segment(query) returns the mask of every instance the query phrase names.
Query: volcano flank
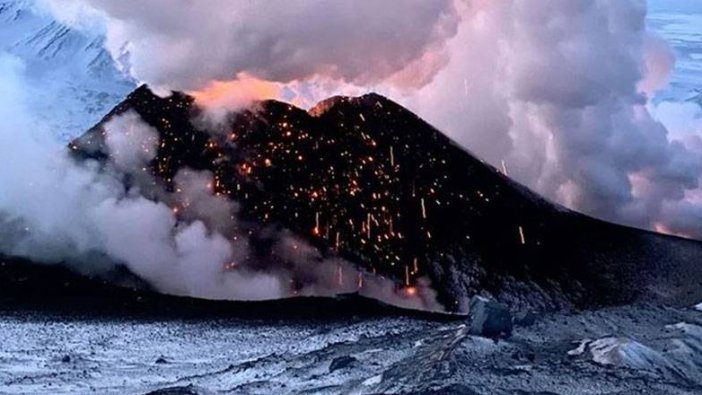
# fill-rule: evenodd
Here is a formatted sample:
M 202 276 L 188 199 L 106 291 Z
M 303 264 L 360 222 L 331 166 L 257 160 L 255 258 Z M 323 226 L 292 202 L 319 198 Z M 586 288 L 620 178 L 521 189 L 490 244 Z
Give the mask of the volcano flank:
M 439 301 L 448 311 L 462 311 L 467 297 L 485 293 L 508 302 L 546 308 L 569 306 L 591 306 L 644 300 L 689 303 L 702 299 L 702 292 L 697 285 L 702 277 L 702 246 L 697 242 L 620 226 L 593 219 L 548 202 L 475 157 L 407 109 L 377 94 L 331 98 L 308 111 L 277 101 L 263 101 L 229 114 L 223 122 L 209 123 L 193 98 L 180 92 L 161 99 L 144 86 L 133 92 L 95 127 L 69 145 L 77 159 L 104 162 L 111 156 L 105 141 L 105 123 L 132 110 L 159 133 L 158 153 L 145 170 L 161 188 L 172 193 L 177 190 L 176 175 L 183 168 L 209 171 L 214 175 L 213 192 L 238 203 L 236 220 L 254 227 L 288 229 L 320 250 L 323 258 L 339 257 L 359 267 L 358 288 L 363 288 L 363 272 L 392 279 L 398 293 L 414 293 L 418 284 L 430 283 Z M 287 263 L 273 252 L 272 241 L 262 232 L 250 232 L 260 270 Z M 293 290 L 306 282 L 303 275 L 290 282 Z M 310 264 L 327 265 L 324 258 Z M 124 177 L 126 187 L 135 180 Z

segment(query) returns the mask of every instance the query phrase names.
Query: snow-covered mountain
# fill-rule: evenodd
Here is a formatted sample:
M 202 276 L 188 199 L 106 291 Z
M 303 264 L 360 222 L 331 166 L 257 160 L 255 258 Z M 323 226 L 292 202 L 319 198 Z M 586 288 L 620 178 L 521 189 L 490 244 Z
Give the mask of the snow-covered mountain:
M 71 28 L 60 23 L 37 7 L 33 0 L 0 0 L 0 54 L 10 54 L 24 62 L 24 77 L 29 83 L 33 99 L 31 104 L 33 113 L 66 140 L 83 132 L 96 122 L 134 88 L 135 83 L 121 73 L 109 54 L 103 47 L 104 37 L 98 34 L 92 35 Z
M 702 75 L 702 2 L 696 1 L 662 1 L 656 0 L 650 2 L 649 14 L 647 20 L 649 29 L 664 38 L 671 46 L 676 55 L 676 65 L 670 80 L 670 86 L 658 95 L 658 99 L 662 101 L 682 101 L 688 98 L 699 88 Z

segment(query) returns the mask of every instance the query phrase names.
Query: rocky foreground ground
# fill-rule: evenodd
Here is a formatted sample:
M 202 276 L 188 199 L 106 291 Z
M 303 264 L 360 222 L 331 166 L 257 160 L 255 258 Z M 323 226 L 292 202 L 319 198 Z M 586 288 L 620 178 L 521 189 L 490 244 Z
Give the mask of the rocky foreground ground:
M 0 318 L 0 393 L 71 394 L 213 394 L 217 393 L 266 394 L 387 394 L 699 394 L 702 390 L 702 312 L 691 309 L 627 306 L 587 312 L 542 315 L 520 322 L 509 339 L 493 340 L 469 335 L 465 320 L 439 321 L 418 317 L 356 313 L 346 319 L 330 312 L 330 319 L 225 318 L 221 316 L 208 318 L 87 316 L 79 316 L 53 312 L 5 311 Z

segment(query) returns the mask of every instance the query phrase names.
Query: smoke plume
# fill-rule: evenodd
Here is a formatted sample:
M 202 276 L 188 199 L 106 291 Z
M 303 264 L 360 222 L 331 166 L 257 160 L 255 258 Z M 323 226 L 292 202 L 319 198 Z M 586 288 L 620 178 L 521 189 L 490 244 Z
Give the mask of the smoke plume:
M 673 64 L 672 53 L 665 43 L 647 31 L 645 23 L 646 7 L 645 1 L 555 1 L 546 3 L 525 1 L 474 1 L 465 13 L 457 37 L 447 45 L 453 59 L 431 83 L 409 99 L 417 109 L 459 141 L 499 167 L 503 160 L 511 176 L 556 201 L 594 216 L 639 227 L 663 229 L 702 238 L 702 223 L 696 230 L 676 228 L 676 218 L 667 207 L 690 204 L 685 192 L 697 190 L 702 159 L 680 136 L 673 135 L 649 113 L 647 102 L 666 82 Z M 463 90 L 449 88 L 464 80 Z
M 22 78 L 21 64 L 15 59 L 3 55 L 0 64 L 4 77 L 0 83 L 2 97 L 11 98 L 0 105 L 0 155 L 2 159 L 0 174 L 0 219 L 4 242 L 0 245 L 3 254 L 25 257 L 44 262 L 75 262 L 79 269 L 92 274 L 109 271 L 115 264 L 122 264 L 160 290 L 167 293 L 211 298 L 254 299 L 277 297 L 284 294 L 276 277 L 259 273 L 223 272 L 222 262 L 234 261 L 244 248 L 235 248 L 219 234 L 208 231 L 200 220 L 179 224 L 168 206 L 145 198 L 136 187 L 125 189 L 122 179 L 123 174 L 139 174 L 155 152 L 155 132 L 139 120 L 137 114 L 129 113 L 109 123 L 105 131 L 110 151 L 112 170 L 100 169 L 96 163 L 79 164 L 69 157 L 66 147 L 28 113 L 22 104 L 31 98 L 31 87 Z
M 645 20 L 647 9 L 645 0 L 559 0 L 541 3 L 528 0 L 460 0 L 389 2 L 341 1 L 331 4 L 315 1 L 256 2 L 232 1 L 147 3 L 133 1 L 71 0 L 68 12 L 64 1 L 48 3 L 64 21 L 99 20 L 108 35 L 108 47 L 116 60 L 137 79 L 168 88 L 198 90 L 202 102 L 233 106 L 257 96 L 282 98 L 303 105 L 333 94 L 378 90 L 410 107 L 472 151 L 501 169 L 503 161 L 511 176 L 557 202 L 598 217 L 645 228 L 654 228 L 702 238 L 702 225 L 682 226 L 697 200 L 689 198 L 698 190 L 702 159 L 690 144 L 692 136 L 669 132 L 651 113 L 647 102 L 665 85 L 675 60 L 666 42 L 647 31 Z
M 427 52 L 438 51 L 445 40 L 454 33 L 458 19 L 451 0 L 424 1 L 418 0 L 379 2 L 371 0 L 331 2 L 319 0 L 278 0 L 263 4 L 243 0 L 218 0 L 205 2 L 157 0 L 146 3 L 139 1 L 72 0 L 49 3 L 53 11 L 66 20 L 75 22 L 98 18 L 106 27 L 107 45 L 122 67 L 141 80 L 173 89 L 188 90 L 201 88 L 212 80 L 233 80 L 242 72 L 261 79 L 286 82 L 322 75 L 363 85 L 395 77 L 409 64 L 423 58 Z

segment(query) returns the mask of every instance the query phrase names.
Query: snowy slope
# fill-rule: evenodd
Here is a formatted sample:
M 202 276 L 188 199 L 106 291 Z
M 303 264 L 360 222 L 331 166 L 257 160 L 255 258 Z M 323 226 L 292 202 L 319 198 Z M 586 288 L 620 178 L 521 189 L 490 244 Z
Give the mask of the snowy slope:
M 0 53 L 10 54 L 22 60 L 25 68 L 25 78 L 29 81 L 32 91 L 32 110 L 38 118 L 54 129 L 56 134 L 66 140 L 89 128 L 134 88 L 135 84 L 120 73 L 111 57 L 103 48 L 103 37 L 75 30 L 58 22 L 37 8 L 32 0 L 0 0 Z
M 676 55 L 676 66 L 671 77 L 670 85 L 668 89 L 660 93 L 658 100 L 682 101 L 694 94 L 696 90 L 702 88 L 702 2 L 695 1 L 687 3 L 682 2 L 654 1 L 651 6 L 647 22 L 650 29 L 665 39 L 672 47 Z

